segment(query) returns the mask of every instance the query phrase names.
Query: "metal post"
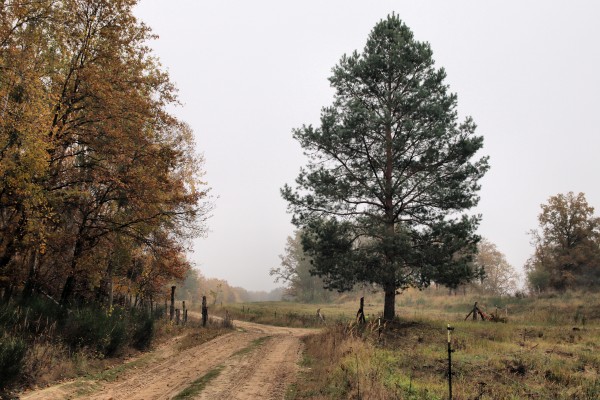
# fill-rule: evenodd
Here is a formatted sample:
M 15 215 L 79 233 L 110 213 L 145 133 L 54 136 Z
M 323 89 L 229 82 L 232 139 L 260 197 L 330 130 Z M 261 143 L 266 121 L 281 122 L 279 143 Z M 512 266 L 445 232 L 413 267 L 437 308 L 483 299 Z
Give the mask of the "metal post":
M 452 395 L 452 366 L 451 355 L 454 350 L 452 350 L 451 345 L 451 333 L 454 329 L 454 327 L 451 327 L 449 323 L 447 326 L 448 337 L 447 341 L 448 353 L 448 380 L 449 396 L 449 400 L 452 400 L 453 396 Z

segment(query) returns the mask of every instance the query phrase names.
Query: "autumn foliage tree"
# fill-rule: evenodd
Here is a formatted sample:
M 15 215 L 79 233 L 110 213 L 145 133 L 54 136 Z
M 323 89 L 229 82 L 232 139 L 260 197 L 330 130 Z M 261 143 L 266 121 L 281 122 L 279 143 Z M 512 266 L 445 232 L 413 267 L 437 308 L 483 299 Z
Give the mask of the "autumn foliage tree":
M 480 278 L 473 282 L 473 286 L 485 294 L 503 296 L 513 294 L 517 289 L 518 274 L 512 265 L 506 259 L 505 255 L 499 251 L 495 244 L 486 239 L 482 239 L 478 244 L 477 248 L 478 250 L 474 260 L 474 263 L 481 272 Z
M 570 192 L 566 194 L 558 194 L 549 198 L 547 203 L 540 206 L 542 210 L 538 217 L 539 229 L 531 231 L 532 243 L 535 249 L 534 253 L 529 259 L 525 267 L 530 288 L 534 292 L 552 289 L 562 291 L 569 289 L 590 289 L 597 290 L 600 286 L 600 218 L 594 215 L 594 208 L 589 205 L 583 193 L 576 194 Z
M 202 159 L 196 152 L 191 129 L 168 112 L 166 106 L 177 103 L 176 90 L 146 44 L 154 37 L 149 28 L 135 18 L 132 12 L 136 0 L 40 0 L 27 2 L 4 1 L 0 15 L 0 204 L 0 275 L 6 297 L 20 287 L 26 296 L 37 289 L 67 305 L 74 300 L 96 300 L 111 303 L 115 286 L 133 296 L 148 298 L 170 280 L 183 278 L 189 266 L 184 254 L 189 239 L 204 232 L 204 222 L 209 212 L 208 190 L 202 179 Z

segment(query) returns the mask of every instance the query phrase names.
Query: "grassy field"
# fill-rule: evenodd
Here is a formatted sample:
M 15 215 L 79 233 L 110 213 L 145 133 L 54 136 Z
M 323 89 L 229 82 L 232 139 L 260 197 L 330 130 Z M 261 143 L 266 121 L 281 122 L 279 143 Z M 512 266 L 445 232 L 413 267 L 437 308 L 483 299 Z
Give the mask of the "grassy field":
M 447 368 L 447 324 L 453 325 L 453 399 L 600 399 L 600 295 L 579 293 L 525 298 L 494 298 L 471 295 L 448 296 L 434 290 L 427 292 L 408 292 L 398 296 L 397 305 L 398 320 L 386 326 L 380 336 L 378 332 L 377 317 L 383 308 L 378 295 L 367 295 L 365 311 L 369 317 L 366 325 L 358 326 L 352 322 L 358 306 L 357 300 L 335 305 L 308 305 L 289 303 L 251 303 L 224 307 L 237 319 L 291 326 L 316 326 L 321 323 L 315 316 L 318 308 L 326 315 L 325 332 L 306 338 L 302 378 L 289 390 L 288 399 L 448 399 Z M 463 321 L 476 300 L 486 313 L 496 312 L 507 319 L 507 323 Z

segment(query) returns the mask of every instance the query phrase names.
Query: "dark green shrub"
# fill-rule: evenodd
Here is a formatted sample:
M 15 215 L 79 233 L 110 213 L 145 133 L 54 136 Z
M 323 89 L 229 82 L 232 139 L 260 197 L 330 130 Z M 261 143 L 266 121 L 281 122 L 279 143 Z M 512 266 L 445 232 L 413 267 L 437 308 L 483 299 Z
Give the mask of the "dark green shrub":
M 27 347 L 26 343 L 20 339 L 12 337 L 4 337 L 0 339 L 0 390 L 16 379 L 19 375 L 23 365 L 23 361 Z
M 154 319 L 149 316 L 144 315 L 139 318 L 138 324 L 136 324 L 132 339 L 132 344 L 136 349 L 141 350 L 145 350 L 149 348 L 154 338 L 155 331 L 154 326 Z
M 116 310 L 109 315 L 105 310 L 98 308 L 85 308 L 73 312 L 67 319 L 63 328 L 63 334 L 65 342 L 74 350 L 80 349 L 85 347 L 95 350 L 104 355 L 109 356 L 113 355 L 127 343 L 128 339 L 127 330 L 127 320 L 124 313 Z
M 100 310 L 85 308 L 72 312 L 64 323 L 63 332 L 65 342 L 74 350 L 86 347 L 93 348 L 100 350 L 108 343 L 109 331 L 107 328 L 108 323 L 108 319 L 105 313 Z
M 128 340 L 127 333 L 127 329 L 125 321 L 121 318 L 115 319 L 112 322 L 112 327 L 109 333 L 109 339 L 107 344 L 104 350 L 104 355 L 111 356 L 117 353 L 120 349 L 124 347 Z

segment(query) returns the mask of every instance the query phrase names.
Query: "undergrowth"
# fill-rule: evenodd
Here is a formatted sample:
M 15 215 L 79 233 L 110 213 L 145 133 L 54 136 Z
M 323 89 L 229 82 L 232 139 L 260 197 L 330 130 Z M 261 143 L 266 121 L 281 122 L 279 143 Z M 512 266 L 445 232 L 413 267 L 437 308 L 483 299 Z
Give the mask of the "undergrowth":
M 129 349 L 146 350 L 151 347 L 159 326 L 159 333 L 165 333 L 164 321 L 139 310 L 131 310 L 115 307 L 108 311 L 98 307 L 88 306 L 67 310 L 44 298 L 37 297 L 25 302 L 0 303 L 0 397 L 16 387 L 43 386 L 59 379 L 69 378 L 88 373 L 92 364 L 101 368 L 106 365 L 105 360 L 120 356 Z

